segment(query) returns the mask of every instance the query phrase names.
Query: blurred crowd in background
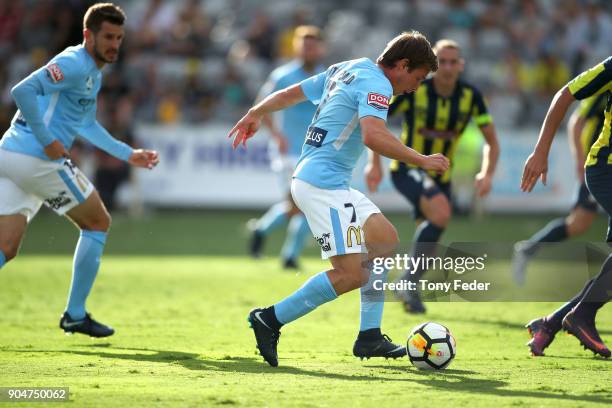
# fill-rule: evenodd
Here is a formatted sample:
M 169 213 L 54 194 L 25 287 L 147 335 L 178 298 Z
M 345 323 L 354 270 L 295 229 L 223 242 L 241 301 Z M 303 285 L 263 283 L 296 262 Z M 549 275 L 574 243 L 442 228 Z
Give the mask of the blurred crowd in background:
M 415 29 L 425 34 L 432 43 L 443 37 L 454 39 L 463 46 L 466 68 L 464 78 L 478 86 L 486 96 L 497 124 L 504 127 L 538 126 L 554 93 L 574 75 L 610 55 L 612 32 L 612 1 L 582 0 L 390 0 L 382 1 L 360 0 L 117 0 L 127 13 L 126 36 L 119 63 L 106 68 L 98 105 L 98 117 L 114 136 L 129 141 L 133 138 L 131 128 L 137 121 L 165 124 L 201 124 L 213 120 L 230 121 L 239 117 L 252 102 L 269 71 L 292 57 L 291 40 L 295 26 L 312 23 L 323 28 L 327 47 L 326 63 L 366 56 L 375 59 L 388 40 L 401 31 Z M 16 109 L 9 94 L 12 86 L 64 48 L 82 42 L 82 16 L 94 0 L 0 0 L 0 127 L 6 130 Z M 100 161 L 111 170 L 120 171 L 122 164 L 107 158 Z
M 515 1 L 453 0 L 286 0 L 280 1 L 244 0 L 118 0 L 128 15 L 126 38 L 119 63 L 106 69 L 99 105 L 100 119 L 114 127 L 126 126 L 134 120 L 163 123 L 202 123 L 212 119 L 233 120 L 253 101 L 258 89 L 271 69 L 291 57 L 291 39 L 294 26 L 306 23 L 318 25 L 324 29 L 328 52 L 327 63 L 364 56 L 375 58 L 387 41 L 402 30 L 416 29 L 424 33 L 432 42 L 445 36 L 461 43 L 467 61 L 465 77 L 481 88 L 491 104 L 496 121 L 513 127 L 540 123 L 552 95 L 575 74 L 610 54 L 612 31 L 612 2 L 591 0 L 519 0 Z M 11 86 L 67 46 L 80 43 L 82 39 L 82 16 L 92 0 L 0 0 L 0 125 L 6 129 L 15 110 L 9 94 Z

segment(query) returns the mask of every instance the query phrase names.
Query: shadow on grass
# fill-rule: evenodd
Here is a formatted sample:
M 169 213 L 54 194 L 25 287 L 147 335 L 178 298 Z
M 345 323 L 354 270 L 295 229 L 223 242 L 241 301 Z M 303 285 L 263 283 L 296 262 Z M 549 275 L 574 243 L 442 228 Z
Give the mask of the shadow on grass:
M 320 370 L 309 370 L 290 366 L 270 367 L 259 358 L 249 357 L 235 357 L 227 356 L 221 359 L 204 358 L 200 354 L 177 351 L 158 350 L 143 348 L 129 348 L 113 347 L 109 342 L 85 347 L 104 350 L 38 350 L 26 349 L 9 351 L 28 353 L 62 353 L 86 356 L 154 363 L 176 364 L 190 370 L 217 371 L 226 373 L 255 374 L 288 374 L 348 381 L 397 381 L 417 383 L 427 387 L 449 391 L 489 395 L 497 397 L 524 398 L 539 398 L 569 401 L 612 404 L 612 397 L 605 395 L 570 395 L 561 390 L 559 392 L 516 390 L 503 388 L 511 384 L 507 381 L 479 378 L 475 378 L 479 373 L 466 370 L 420 371 L 408 366 L 379 365 L 365 366 L 363 367 L 381 370 L 379 374 L 363 375 L 349 375 Z M 396 374 L 405 374 L 404 378 L 388 377 L 389 372 Z
M 600 403 L 608 404 L 612 403 L 612 397 L 595 395 L 574 395 L 566 394 L 563 389 L 555 392 L 520 390 L 505 389 L 504 387 L 511 383 L 499 380 L 471 377 L 460 370 L 449 369 L 441 371 L 422 371 L 394 366 L 387 366 L 379 365 L 369 367 L 400 372 L 411 375 L 410 381 L 416 383 L 446 391 L 455 391 L 465 393 L 472 393 L 480 395 L 486 394 L 498 397 L 523 398 L 537 398 L 554 399 L 568 401 Z
M 453 322 L 466 323 L 481 325 L 496 326 L 500 328 L 509 329 L 517 329 L 526 331 L 525 326 L 527 322 L 523 323 L 516 323 L 505 320 L 498 319 L 498 320 L 485 319 L 475 318 L 469 318 L 453 317 Z M 598 332 L 602 335 L 612 335 L 612 330 L 603 330 L 598 328 Z M 435 316 L 431 319 L 435 320 Z

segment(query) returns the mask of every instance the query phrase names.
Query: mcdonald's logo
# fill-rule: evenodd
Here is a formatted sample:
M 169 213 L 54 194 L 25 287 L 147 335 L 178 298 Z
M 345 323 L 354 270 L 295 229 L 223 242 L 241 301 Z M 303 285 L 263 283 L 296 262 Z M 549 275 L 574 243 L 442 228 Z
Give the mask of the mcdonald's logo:
M 347 230 L 347 237 L 346 241 L 347 243 L 347 247 L 352 247 L 353 245 L 353 236 L 355 237 L 356 245 L 361 246 L 362 244 L 362 237 L 361 228 L 360 226 L 354 227 L 356 226 L 349 226 Z

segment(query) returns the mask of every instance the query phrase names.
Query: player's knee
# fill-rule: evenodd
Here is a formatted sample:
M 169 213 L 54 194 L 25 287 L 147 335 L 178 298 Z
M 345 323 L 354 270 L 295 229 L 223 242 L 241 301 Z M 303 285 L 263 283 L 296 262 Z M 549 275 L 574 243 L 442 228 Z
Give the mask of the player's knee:
M 444 228 L 447 226 L 450 221 L 451 215 L 450 207 L 446 207 L 442 207 L 437 210 L 432 212 L 428 218 L 431 223 L 439 227 Z
M 107 232 L 110 228 L 112 221 L 112 219 L 108 211 L 105 210 L 98 215 L 87 222 L 83 229 L 94 231 L 98 231 Z
M 338 277 L 334 286 L 339 295 L 359 288 L 365 285 L 368 281 L 369 276 L 366 269 L 360 267 L 350 266 L 337 266 L 334 268 Z
M 385 227 L 381 234 L 378 234 L 376 242 L 367 242 L 368 251 L 370 255 L 381 256 L 392 256 L 398 248 L 400 243 L 399 239 L 399 235 L 395 227 L 389 222 Z
M 112 222 L 112 218 L 110 214 L 105 209 L 104 214 L 104 215 L 101 220 L 100 226 L 100 230 L 106 232 L 110 229 Z
M 367 269 L 363 268 L 359 268 L 359 269 L 354 271 L 350 276 L 349 287 L 350 285 L 351 290 L 357 289 L 362 287 L 368 283 L 369 279 L 369 274 Z
M 394 252 L 399 245 L 399 235 L 395 227 L 385 218 L 381 214 L 374 217 L 368 218 L 364 226 L 364 231 L 365 239 L 369 255 L 372 256 L 386 256 Z
M 571 221 L 566 224 L 567 232 L 568 236 L 573 237 L 571 236 L 581 235 L 586 232 L 589 228 L 591 224 L 591 220 L 584 218 L 574 217 Z
M 19 249 L 19 243 L 3 243 L 1 244 L 0 245 L 0 249 L 4 255 L 5 259 L 6 263 L 7 262 L 13 259 L 17 256 Z
M 399 235 L 396 228 L 392 225 L 390 223 L 390 227 L 387 234 L 387 244 L 388 244 L 394 248 L 398 247 L 400 243 Z
M 421 203 L 423 211 L 428 221 L 441 228 L 445 228 L 450 221 L 451 215 L 451 207 L 449 201 L 441 193 L 432 198 Z

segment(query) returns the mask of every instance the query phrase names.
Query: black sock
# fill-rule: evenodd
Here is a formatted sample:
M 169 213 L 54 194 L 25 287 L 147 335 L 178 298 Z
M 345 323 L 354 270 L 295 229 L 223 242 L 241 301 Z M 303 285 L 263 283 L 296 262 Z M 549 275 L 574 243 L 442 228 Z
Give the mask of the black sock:
M 275 306 L 269 306 L 271 307 L 264 308 L 261 314 L 261 316 L 264 321 L 268 326 L 274 330 L 279 331 L 283 324 L 279 322 L 275 314 L 274 307 Z
M 372 328 L 374 329 L 363 330 L 365 331 L 360 331 L 358 335 L 358 340 L 364 340 L 366 341 L 371 340 L 375 340 L 383 336 L 382 335 L 380 328 Z
M 553 220 L 543 228 L 532 236 L 527 242 L 525 250 L 529 255 L 533 255 L 538 249 L 540 245 L 538 244 L 545 242 L 559 242 L 568 238 L 566 222 L 564 218 L 560 218 Z
M 584 317 L 590 318 L 594 317 L 596 312 L 600 308 L 610 300 L 610 292 L 612 292 L 612 254 L 610 254 L 602 266 L 600 273 L 594 278 L 591 286 L 586 292 L 576 307 L 575 312 Z
M 585 285 L 581 291 L 573 298 L 568 302 L 554 312 L 548 316 L 546 318 L 550 328 L 556 331 L 561 330 L 562 321 L 566 314 L 577 305 L 591 286 L 594 279 L 590 279 Z
M 444 231 L 444 228 L 439 227 L 428 221 L 424 221 L 416 229 L 414 237 L 414 245 L 413 250 L 411 253 L 411 257 L 417 257 L 424 255 L 425 257 L 432 256 L 435 251 L 435 247 L 441 236 Z M 425 271 L 424 268 L 420 267 L 413 271 L 408 269 L 406 270 L 401 279 L 412 281 L 418 281 Z

